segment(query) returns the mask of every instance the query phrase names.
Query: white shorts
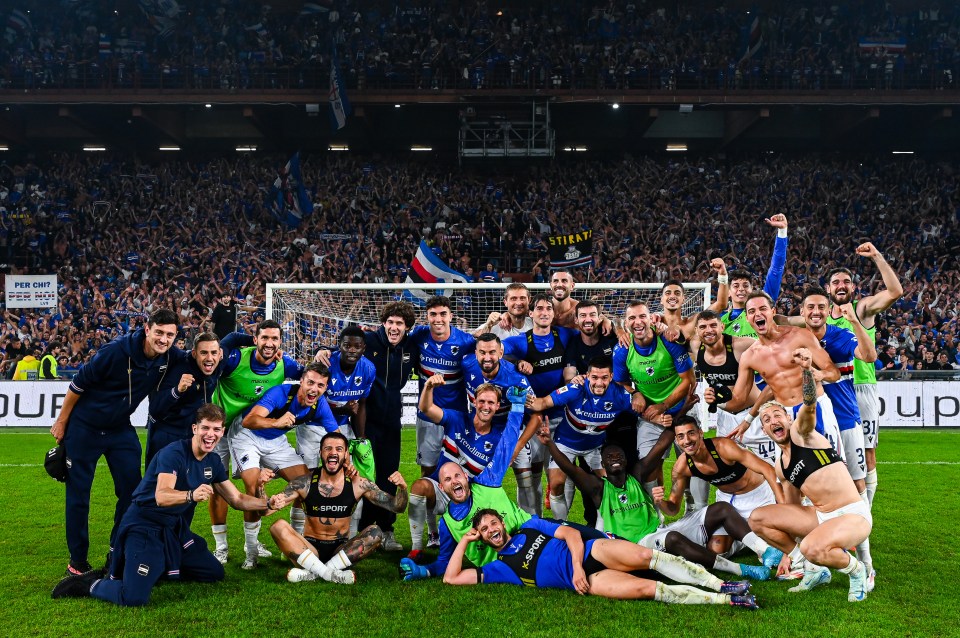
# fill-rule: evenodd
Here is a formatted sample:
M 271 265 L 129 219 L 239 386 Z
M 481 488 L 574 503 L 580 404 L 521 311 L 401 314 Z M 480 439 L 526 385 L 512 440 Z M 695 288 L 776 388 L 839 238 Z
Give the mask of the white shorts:
M 767 482 L 763 481 L 755 488 L 749 492 L 738 494 L 732 494 L 724 492 L 718 489 L 716 492 L 716 502 L 725 502 L 730 504 L 745 520 L 749 520 L 751 515 L 754 510 L 760 507 L 776 503 L 775 496 L 771 488 Z
M 230 467 L 230 447 L 228 438 L 224 435 L 214 449 L 214 453 L 219 456 L 225 469 Z
M 879 415 L 880 406 L 878 394 L 878 385 L 874 384 L 858 384 L 854 386 L 862 423 L 864 438 L 864 448 L 873 449 L 877 448 L 878 438 Z
M 872 530 L 872 515 L 869 506 L 863 500 L 858 500 L 854 502 L 836 509 L 830 512 L 822 512 L 817 509 L 816 513 L 819 524 L 841 516 L 851 514 L 860 516 L 867 520 Z
M 422 418 L 418 415 L 416 419 L 416 439 L 417 443 L 416 464 L 422 467 L 434 467 L 438 464 L 442 449 L 442 444 L 444 433 L 443 426 L 434 423 Z
M 441 489 L 438 482 L 432 478 L 428 477 L 422 477 L 432 484 L 435 494 L 435 504 L 432 510 L 432 514 L 439 516 L 445 513 L 447 510 L 450 500 L 449 496 Z
M 763 460 L 772 465 L 776 462 L 776 444 L 763 432 L 759 418 L 754 418 L 739 443 L 743 447 L 752 451 Z M 749 415 L 749 408 L 737 414 L 733 414 L 721 409 L 717 413 L 717 437 L 726 437 Z
M 652 423 L 641 417 L 638 419 L 637 436 L 637 450 L 639 458 L 642 459 L 652 450 L 663 431 L 665 427 Z M 665 459 L 669 457 L 672 446 L 668 446 L 664 453 L 662 458 Z
M 665 551 L 665 540 L 668 532 L 678 532 L 696 544 L 705 547 L 709 539 L 705 527 L 705 518 L 707 514 L 707 508 L 701 508 L 666 526 L 641 538 L 638 544 L 647 548 L 659 551 Z
M 511 465 L 514 469 L 519 470 L 530 469 L 534 463 L 542 463 L 552 458 L 549 453 L 546 447 L 542 445 L 535 434 L 523 448 L 519 451 L 515 460 Z M 552 437 L 563 417 L 562 415 L 549 420 L 549 429 Z
M 328 433 L 324 428 L 307 424 L 302 424 L 296 427 L 296 446 L 295 451 L 301 457 L 302 461 L 308 469 L 315 469 L 319 464 L 320 441 Z
M 230 452 L 233 460 L 235 476 L 249 469 L 267 468 L 276 471 L 303 464 L 303 460 L 294 450 L 285 436 L 281 436 L 274 439 L 266 439 L 255 434 L 250 430 L 244 429 L 230 440 Z
M 582 456 L 589 466 L 591 470 L 597 470 L 601 468 L 601 459 L 599 447 L 586 451 L 575 451 L 560 443 L 556 443 L 557 447 L 571 463 L 576 463 L 576 458 Z M 548 469 L 553 470 L 560 470 L 559 466 L 551 455 L 549 463 Z
M 856 427 L 840 431 L 840 435 L 845 453 L 845 460 L 847 468 L 851 476 L 855 480 L 860 480 L 866 478 L 866 472 L 863 429 L 858 426 Z

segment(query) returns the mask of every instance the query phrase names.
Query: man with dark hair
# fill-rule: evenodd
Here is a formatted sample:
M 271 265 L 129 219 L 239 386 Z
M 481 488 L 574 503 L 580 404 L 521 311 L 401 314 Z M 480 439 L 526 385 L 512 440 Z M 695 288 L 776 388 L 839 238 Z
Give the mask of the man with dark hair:
M 141 444 L 130 418 L 143 399 L 160 387 L 170 366 L 185 357 L 186 353 L 170 349 L 177 333 L 177 317 L 172 311 L 164 309 L 151 314 L 145 328 L 117 338 L 101 348 L 71 381 L 60 412 L 49 432 L 66 447 L 69 461 L 66 485 L 65 529 L 70 557 L 67 572 L 75 575 L 90 571 L 88 525 L 91 488 L 98 460 L 105 456 L 113 478 L 117 501 L 110 539 L 112 548 L 121 519 L 129 506 L 132 493 L 140 481 Z
M 758 609 L 754 596 L 749 595 L 749 582 L 725 582 L 709 573 L 702 567 L 675 556 L 620 539 L 589 539 L 585 543 L 577 531 L 561 524 L 533 518 L 511 533 L 499 511 L 491 508 L 478 511 L 472 520 L 472 529 L 462 536 L 445 570 L 444 583 L 454 585 L 468 585 L 500 583 L 572 590 L 579 593 L 618 599 L 645 599 L 677 604 L 722 604 L 753 610 Z M 462 568 L 468 544 L 479 541 L 497 551 L 497 559 L 476 568 Z M 653 570 L 677 582 L 705 587 L 714 591 L 704 591 L 688 585 L 672 585 L 635 576 L 630 573 L 637 570 Z
M 743 270 L 735 270 L 729 273 L 730 297 L 731 307 L 720 317 L 725 327 L 724 333 L 736 336 L 757 336 L 748 321 L 744 310 L 747 298 L 753 291 L 752 274 Z M 786 261 L 788 242 L 787 237 L 788 221 L 784 214 L 776 214 L 765 220 L 767 224 L 778 229 L 770 267 L 767 273 L 763 289 L 771 298 L 773 304 L 779 296 Z M 720 283 L 724 283 L 722 279 L 718 278 Z
M 171 443 L 158 453 L 148 466 L 144 478 L 132 493 L 132 503 L 124 515 L 119 528 L 108 579 L 98 570 L 65 577 L 53 590 L 52 598 L 91 596 L 123 606 L 140 606 L 148 604 L 153 586 L 161 579 L 215 582 L 224 579 L 224 568 L 207 548 L 205 540 L 191 531 L 189 525 L 196 503 L 207 500 L 215 490 L 233 507 L 245 511 L 257 511 L 265 515 L 284 506 L 291 499 L 285 494 L 267 498 L 262 487 L 273 475 L 266 469 L 258 478 L 257 494 L 253 496 L 241 494 L 229 479 L 218 455 L 212 453 L 224 430 L 222 409 L 212 404 L 203 404 L 196 414 L 192 438 Z
M 408 498 L 405 482 L 400 472 L 394 472 L 388 479 L 398 488 L 394 497 L 379 489 L 374 482 L 346 470 L 348 440 L 342 433 L 335 431 L 325 435 L 320 441 L 320 463 L 312 473 L 303 475 L 293 480 L 284 491 L 284 496 L 290 500 L 295 498 L 304 502 L 306 510 L 306 522 L 302 532 L 295 530 L 286 520 L 278 520 L 270 527 L 270 532 L 281 551 L 297 566 L 288 571 L 287 580 L 291 582 L 302 582 L 319 578 L 341 584 L 353 584 L 356 576 L 349 568 L 378 548 L 383 540 L 383 532 L 375 525 L 371 525 L 352 538 L 348 535 L 352 511 L 361 498 L 397 513 L 404 511 Z
M 196 337 L 190 355 L 170 368 L 160 389 L 150 396 L 147 443 L 144 465 L 149 465 L 150 461 L 158 451 L 173 441 L 190 438 L 195 415 L 200 406 L 211 402 L 222 371 L 221 363 L 223 351 L 216 335 L 210 332 L 203 332 Z M 229 350 L 252 344 L 252 339 L 244 333 L 231 333 L 223 341 L 223 348 Z
M 395 301 L 386 304 L 379 315 L 381 326 L 376 330 L 363 333 L 367 345 L 363 355 L 374 364 L 376 375 L 367 400 L 367 412 L 366 435 L 370 442 L 375 462 L 377 487 L 393 496 L 398 488 L 389 479 L 399 468 L 401 453 L 401 419 L 403 410 L 402 389 L 409 379 L 418 359 L 416 348 L 408 344 L 407 333 L 415 326 L 416 318 L 413 306 L 407 302 Z M 388 508 L 378 506 L 372 504 L 363 508 L 358 526 L 362 530 L 375 523 L 384 533 L 383 546 L 386 551 L 402 551 L 402 547 L 395 539 L 394 526 L 397 514 Z
M 52 379 L 58 379 L 57 360 L 63 352 L 63 347 L 59 341 L 52 341 L 48 346 L 44 355 L 40 358 L 39 379 L 43 380 Z
M 232 350 L 224 354 L 222 374 L 212 400 L 225 410 L 227 432 L 220 442 L 216 450 L 225 468 L 229 466 L 230 456 L 230 441 L 243 428 L 239 420 L 244 412 L 262 398 L 269 389 L 283 383 L 285 379 L 299 379 L 304 368 L 301 364 L 286 354 L 281 355 L 282 330 L 280 324 L 272 320 L 264 320 L 257 325 L 252 346 Z M 228 559 L 227 528 L 226 524 L 227 506 L 223 500 L 215 495 L 211 498 L 210 513 L 213 535 L 216 543 L 215 554 L 222 563 L 226 563 Z M 260 526 L 259 521 L 244 523 L 246 543 L 258 537 Z M 257 541 L 257 557 L 268 557 L 272 554 Z
M 231 293 L 224 293 L 217 299 L 217 303 L 210 316 L 210 323 L 212 330 L 220 340 L 225 339 L 231 333 L 237 329 L 238 303 Z
M 462 366 L 463 359 L 474 351 L 476 342 L 473 336 L 451 325 L 453 317 L 450 299 L 444 296 L 433 296 L 425 303 L 427 326 L 416 326 L 410 333 L 409 342 L 419 354 L 419 388 L 422 393 L 426 379 L 434 375 L 441 375 L 446 382 L 434 391 L 434 402 L 443 409 L 449 409 L 466 412 L 466 394 Z M 423 414 L 418 412 L 416 425 L 417 433 L 417 463 L 421 468 L 421 476 L 429 476 L 435 470 L 442 450 L 443 428 L 427 419 Z M 435 517 L 428 517 L 430 536 L 428 547 L 436 547 L 438 542 Z

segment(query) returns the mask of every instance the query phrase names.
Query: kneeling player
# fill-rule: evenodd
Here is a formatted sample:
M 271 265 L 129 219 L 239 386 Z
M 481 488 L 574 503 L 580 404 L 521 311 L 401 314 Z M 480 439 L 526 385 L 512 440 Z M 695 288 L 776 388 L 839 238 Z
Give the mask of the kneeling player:
M 340 432 L 330 432 L 321 439 L 320 454 L 320 466 L 311 473 L 296 478 L 289 483 L 283 494 L 291 500 L 295 497 L 303 499 L 306 518 L 303 536 L 297 533 L 286 520 L 277 520 L 269 530 L 281 551 L 299 567 L 290 570 L 286 578 L 292 583 L 320 578 L 342 584 L 352 584 L 356 577 L 349 567 L 374 551 L 382 542 L 384 533 L 375 525 L 370 526 L 348 541 L 351 514 L 360 498 L 364 497 L 375 505 L 398 513 L 405 510 L 408 500 L 406 485 L 400 472 L 393 473 L 388 480 L 398 487 L 397 494 L 392 496 L 384 492 L 372 481 L 355 475 L 349 476 L 346 469 L 348 439 Z
M 721 604 L 756 609 L 757 605 L 747 582 L 724 582 L 701 567 L 674 556 L 653 550 L 620 539 L 592 539 L 584 543 L 579 533 L 567 526 L 535 518 L 527 522 L 512 535 L 508 534 L 500 514 L 494 509 L 482 509 L 472 518 L 473 528 L 461 538 L 446 569 L 444 583 L 462 585 L 502 583 L 573 590 L 579 593 L 619 599 L 651 599 L 678 604 Z M 478 569 L 463 569 L 463 560 L 467 545 L 474 541 L 480 541 L 496 551 L 498 559 Z M 705 591 L 686 585 L 672 585 L 632 576 L 629 571 L 651 569 L 675 581 L 703 586 L 714 591 Z

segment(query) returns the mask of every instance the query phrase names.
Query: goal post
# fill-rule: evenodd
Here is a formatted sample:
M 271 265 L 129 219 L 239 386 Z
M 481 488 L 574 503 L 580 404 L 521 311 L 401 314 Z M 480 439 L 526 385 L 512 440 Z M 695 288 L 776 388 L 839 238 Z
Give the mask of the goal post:
M 485 322 L 491 312 L 505 312 L 504 291 L 509 282 L 501 283 L 439 284 L 336 284 L 268 283 L 266 290 L 266 318 L 276 320 L 283 329 L 283 350 L 301 361 L 307 361 L 319 346 L 335 344 L 340 330 L 351 324 L 372 327 L 380 326 L 379 313 L 387 302 L 408 299 L 414 306 L 420 324 L 425 318 L 419 298 L 440 293 L 450 298 L 454 317 L 453 325 L 470 332 Z M 636 300 L 647 302 L 655 313 L 660 311 L 661 283 L 576 283 L 570 296 L 578 300 L 589 299 L 596 301 L 602 313 L 608 317 L 621 318 L 628 304 Z M 695 314 L 709 306 L 711 290 L 709 282 L 683 283 L 685 289 L 684 316 Z M 531 296 L 550 292 L 549 283 L 534 284 L 527 283 Z

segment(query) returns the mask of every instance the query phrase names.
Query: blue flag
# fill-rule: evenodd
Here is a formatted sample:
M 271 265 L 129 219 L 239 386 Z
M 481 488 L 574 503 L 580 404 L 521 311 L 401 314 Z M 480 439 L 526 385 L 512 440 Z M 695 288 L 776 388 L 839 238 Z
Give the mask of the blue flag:
M 332 54 L 331 61 L 329 99 L 331 110 L 330 115 L 332 128 L 335 131 L 342 129 L 346 124 L 347 118 L 351 113 L 351 107 L 347 97 L 344 84 L 337 65 L 337 59 L 336 50 L 334 49 Z
M 268 207 L 277 219 L 285 222 L 289 228 L 297 228 L 304 217 L 313 213 L 313 205 L 302 179 L 299 152 L 296 152 L 290 159 L 278 172 L 278 175 L 271 188 L 268 198 Z

